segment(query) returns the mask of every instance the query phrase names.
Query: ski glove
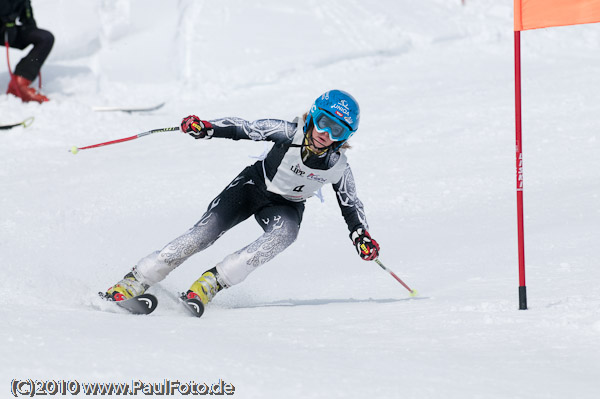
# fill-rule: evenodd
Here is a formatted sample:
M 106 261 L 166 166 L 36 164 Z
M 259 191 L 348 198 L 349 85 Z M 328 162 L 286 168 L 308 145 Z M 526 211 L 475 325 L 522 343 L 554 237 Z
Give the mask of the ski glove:
M 350 234 L 350 237 L 360 257 L 364 260 L 372 261 L 378 258 L 380 248 L 377 242 L 373 239 L 371 237 L 367 231 L 362 228 L 359 228 Z
M 196 115 L 191 115 L 184 118 L 181 123 L 181 131 L 188 134 L 196 139 L 211 139 L 214 132 L 213 125 L 209 122 L 200 120 Z

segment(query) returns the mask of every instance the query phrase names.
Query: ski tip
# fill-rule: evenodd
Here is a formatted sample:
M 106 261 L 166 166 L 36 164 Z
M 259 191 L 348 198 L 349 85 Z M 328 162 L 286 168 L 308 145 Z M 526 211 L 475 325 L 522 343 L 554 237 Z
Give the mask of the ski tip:
M 202 302 L 200 300 L 196 299 L 185 299 L 184 303 L 187 309 L 196 317 L 200 317 L 203 315 L 204 311 L 204 306 Z
M 110 296 L 103 292 L 98 292 L 100 297 L 105 300 L 116 304 L 120 307 L 128 311 L 133 314 L 150 314 L 157 308 L 158 304 L 158 300 L 154 295 L 150 294 L 144 294 L 128 299 L 120 301 L 116 301 Z
M 139 314 L 149 314 L 153 312 L 158 306 L 158 302 L 157 298 L 153 295 L 149 294 L 143 294 L 125 301 L 117 302 L 119 304 L 123 307 L 127 306 L 127 310 L 131 311 L 132 313 Z M 128 305 L 131 301 L 131 306 Z
M 186 294 L 182 293 L 180 297 L 181 302 L 190 313 L 196 317 L 201 317 L 204 312 L 204 304 L 197 298 L 187 298 Z

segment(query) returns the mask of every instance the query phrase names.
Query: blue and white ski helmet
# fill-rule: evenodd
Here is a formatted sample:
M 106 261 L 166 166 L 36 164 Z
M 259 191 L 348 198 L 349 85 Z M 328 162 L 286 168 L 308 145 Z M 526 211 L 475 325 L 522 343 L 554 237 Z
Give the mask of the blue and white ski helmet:
M 359 125 L 360 115 L 360 109 L 358 104 L 354 97 L 345 91 L 337 90 L 332 90 L 323 94 L 317 98 L 311 107 L 305 122 L 304 129 L 305 134 L 309 129 L 311 122 L 315 126 L 315 122 L 319 120 L 319 116 L 324 113 L 334 118 L 340 125 L 345 127 L 344 132 L 337 134 L 332 134 L 331 129 L 327 129 L 332 140 L 339 141 L 347 141 L 357 130 Z

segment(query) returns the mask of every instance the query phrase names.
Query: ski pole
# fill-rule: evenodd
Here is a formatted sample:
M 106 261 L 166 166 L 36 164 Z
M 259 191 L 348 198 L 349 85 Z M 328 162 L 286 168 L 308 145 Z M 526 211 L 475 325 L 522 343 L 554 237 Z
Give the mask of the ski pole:
M 81 150 L 94 148 L 133 140 L 141 137 L 156 133 L 175 131 L 181 130 L 179 127 L 168 127 L 164 128 L 156 129 L 140 133 L 136 135 L 116 140 L 101 143 L 88 146 L 82 147 L 73 146 L 69 151 L 74 154 L 76 154 Z
M 11 80 L 13 75 L 10 64 L 9 52 L 8 33 L 9 32 L 5 31 L 4 43 L 6 48 L 6 53 L 7 63 L 9 75 L 11 78 Z
M 18 126 L 22 126 L 25 128 L 29 127 L 33 122 L 34 121 L 34 117 L 32 116 L 30 117 L 29 117 L 23 121 L 18 123 L 6 125 L 0 125 L 0 130 L 6 130 L 11 129 Z
M 386 271 L 391 275 L 401 284 L 410 292 L 410 297 L 414 297 L 418 295 L 417 291 L 412 289 L 399 278 L 393 271 L 389 269 L 377 258 L 376 257 L 375 261 L 380 267 Z

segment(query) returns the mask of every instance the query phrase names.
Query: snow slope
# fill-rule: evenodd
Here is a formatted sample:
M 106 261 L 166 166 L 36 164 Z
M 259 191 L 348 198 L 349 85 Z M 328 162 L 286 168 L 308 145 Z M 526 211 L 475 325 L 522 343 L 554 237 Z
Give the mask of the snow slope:
M 45 105 L 23 104 L 13 97 L 0 96 L 0 125 L 36 116 L 31 128 L 0 131 L 0 357 L 0 396 L 9 397 L 13 379 L 74 380 L 81 382 L 183 381 L 232 383 L 237 398 L 597 398 L 600 357 L 600 229 L 599 117 L 600 33 L 598 24 L 524 32 L 522 36 L 527 284 L 530 310 L 518 311 L 515 190 L 512 2 L 469 0 L 380 1 L 332 0 L 275 1 L 36 0 L 33 8 L 39 25 L 55 33 L 56 45 L 43 70 L 44 92 L 53 100 Z M 159 296 L 160 306 L 150 317 L 129 316 L 96 297 L 145 255 L 159 248 L 195 224 L 213 197 L 264 148 L 263 143 L 193 140 L 179 133 L 155 134 L 136 141 L 69 154 L 68 149 L 126 137 L 158 127 L 175 126 L 190 112 L 207 119 L 225 116 L 291 118 L 305 111 L 319 94 L 334 87 L 350 91 L 362 105 L 362 122 L 349 155 L 373 235 L 382 245 L 381 260 L 421 295 L 415 299 L 376 264 L 361 261 L 354 252 L 332 191 L 325 188 L 326 202 L 310 199 L 298 241 L 287 251 L 251 275 L 245 282 L 219 294 L 201 319 L 191 319 L 175 300 L 202 272 L 261 233 L 253 220 L 234 228 L 208 250 L 193 257 L 150 291 Z M 94 113 L 91 106 L 156 104 L 164 101 L 165 107 L 149 114 Z M 8 70 L 0 66 L 0 87 L 8 83 Z M 12 67 L 24 53 L 10 50 Z

